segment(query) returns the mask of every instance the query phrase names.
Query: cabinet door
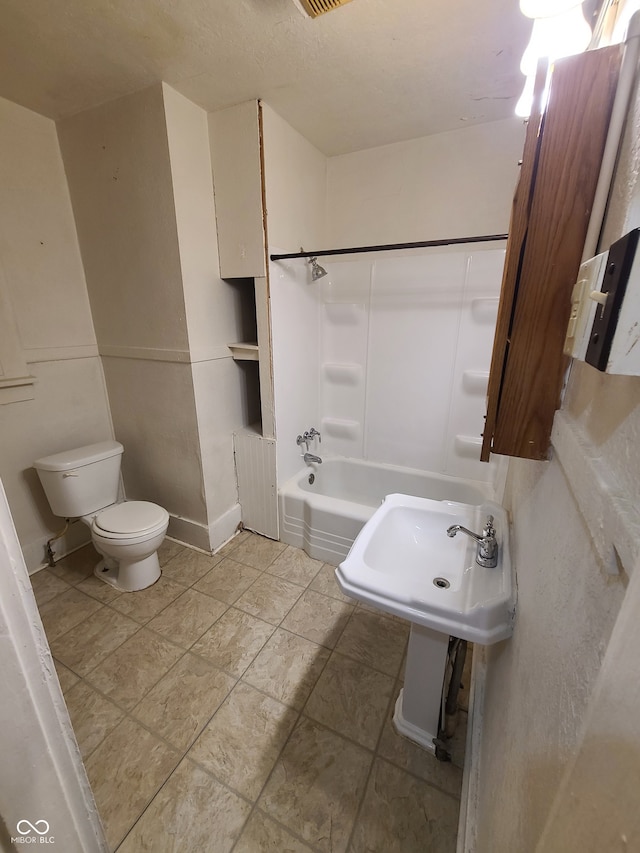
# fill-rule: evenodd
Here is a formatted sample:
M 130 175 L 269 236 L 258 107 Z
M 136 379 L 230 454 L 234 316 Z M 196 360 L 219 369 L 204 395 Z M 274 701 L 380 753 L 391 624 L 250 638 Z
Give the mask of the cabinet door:
M 534 116 L 528 127 L 520 181 L 514 202 L 488 392 L 487 416 L 481 458 L 487 462 L 490 452 L 533 459 L 547 459 L 554 413 L 558 407 L 567 363 L 562 351 L 571 305 L 571 294 L 579 267 L 601 163 L 622 54 L 618 45 L 559 60 L 553 67 L 545 117 Z

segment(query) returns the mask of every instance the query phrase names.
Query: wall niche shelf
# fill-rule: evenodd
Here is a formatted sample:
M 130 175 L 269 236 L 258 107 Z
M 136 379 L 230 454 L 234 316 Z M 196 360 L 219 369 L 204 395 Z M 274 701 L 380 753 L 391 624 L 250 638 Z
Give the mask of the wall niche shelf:
M 234 360 L 241 361 L 259 361 L 259 347 L 257 342 L 239 342 L 227 344 L 231 352 Z

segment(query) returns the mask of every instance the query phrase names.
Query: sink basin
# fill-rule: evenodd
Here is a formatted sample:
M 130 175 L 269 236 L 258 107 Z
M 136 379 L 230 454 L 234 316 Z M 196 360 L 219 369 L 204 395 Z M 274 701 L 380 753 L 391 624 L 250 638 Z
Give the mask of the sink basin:
M 357 537 L 347 557 L 336 570 L 336 576 L 344 593 L 432 630 L 482 644 L 492 644 L 511 636 L 513 626 L 515 599 L 509 550 L 507 514 L 502 506 L 488 502 L 479 506 L 394 494 L 387 496 Z M 477 543 L 460 531 L 454 539 L 446 535 L 447 527 L 458 524 L 477 532 L 481 532 L 488 515 L 493 515 L 499 547 L 498 564 L 494 569 L 476 564 Z

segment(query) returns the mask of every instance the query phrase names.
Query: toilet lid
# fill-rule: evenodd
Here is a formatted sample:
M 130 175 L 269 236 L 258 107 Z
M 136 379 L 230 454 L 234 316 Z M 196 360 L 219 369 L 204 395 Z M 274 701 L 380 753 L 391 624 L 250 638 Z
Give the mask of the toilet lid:
M 165 522 L 167 518 L 166 510 L 153 503 L 144 501 L 125 501 L 99 513 L 95 519 L 95 524 L 98 529 L 108 533 L 125 534 L 139 534 L 158 526 Z

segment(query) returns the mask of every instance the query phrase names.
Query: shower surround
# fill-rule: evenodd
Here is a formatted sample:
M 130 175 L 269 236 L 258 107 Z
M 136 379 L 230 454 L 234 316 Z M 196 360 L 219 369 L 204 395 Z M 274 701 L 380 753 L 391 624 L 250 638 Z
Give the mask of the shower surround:
M 410 489 L 406 479 L 419 484 L 426 472 L 452 484 L 451 493 L 441 497 L 456 500 L 455 480 L 472 481 L 476 490 L 492 494 L 498 465 L 478 462 L 486 390 L 504 255 L 503 248 L 470 247 L 415 250 L 334 261 L 324 258 L 328 276 L 313 284 L 302 260 L 272 263 L 276 410 L 278 421 L 278 469 L 281 537 L 300 547 L 305 516 L 323 495 L 300 495 L 300 484 L 305 485 L 304 467 L 295 439 L 304 423 L 319 423 L 323 443 L 311 449 L 325 458 L 366 461 L 372 501 L 354 501 L 334 488 L 331 499 L 340 501 L 322 517 L 351 517 L 347 538 L 342 522 L 322 524 L 322 537 L 345 544 L 366 519 L 355 504 L 375 507 L 380 494 Z M 298 359 L 285 358 L 286 349 L 304 354 Z M 345 473 L 354 469 L 348 464 L 339 466 Z M 332 559 L 326 550 L 322 559 Z

